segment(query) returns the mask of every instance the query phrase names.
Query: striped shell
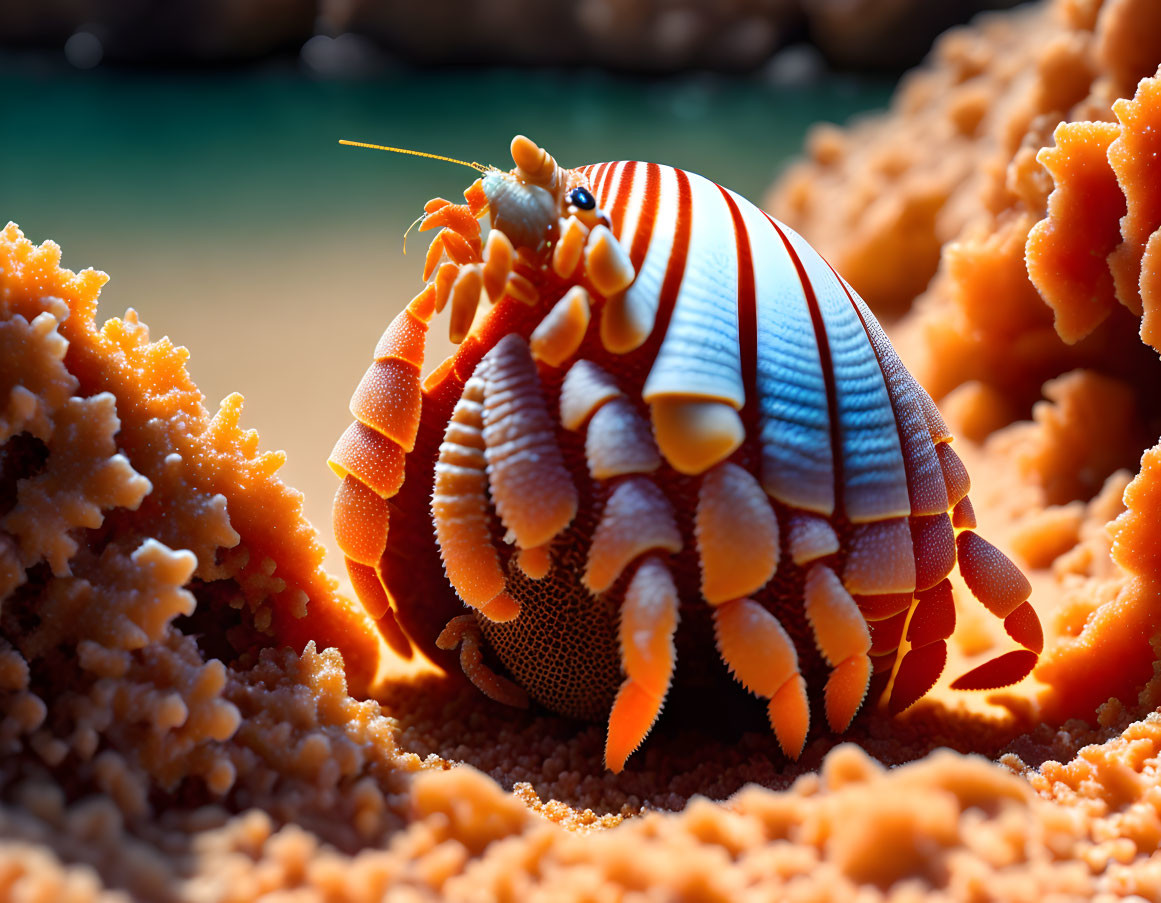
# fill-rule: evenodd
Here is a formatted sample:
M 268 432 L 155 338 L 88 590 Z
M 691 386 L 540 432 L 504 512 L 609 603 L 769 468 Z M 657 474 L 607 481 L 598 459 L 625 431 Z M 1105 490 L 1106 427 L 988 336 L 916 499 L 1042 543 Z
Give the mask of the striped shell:
M 409 656 L 413 645 L 452 668 L 457 647 L 461 670 L 489 697 L 513 705 L 539 704 L 574 717 L 608 720 L 606 766 L 618 772 L 651 730 L 672 685 L 726 673 L 766 703 L 769 722 L 784 753 L 797 758 L 819 707 L 831 732 L 844 731 L 870 692 L 897 714 L 925 695 L 942 673 L 956 615 L 948 576 L 957 563 L 967 585 L 1020 646 L 959 677 L 953 687 L 986 690 L 1019 681 L 1033 669 L 1043 640 L 1027 580 L 1004 555 L 975 533 L 967 475 L 934 402 L 908 373 L 864 302 L 802 238 L 743 198 L 695 174 L 656 164 L 620 161 L 565 170 L 527 138 L 516 138 L 512 172 L 490 171 L 465 192 L 466 205 L 430 201 L 422 229 L 440 228 L 427 255 L 424 289 L 388 327 L 350 404 L 355 418 L 329 459 L 342 481 L 334 506 L 334 529 L 358 595 L 392 647 Z M 447 304 L 457 352 L 420 382 L 430 320 Z M 487 214 L 493 225 L 484 243 L 478 221 Z M 482 293 L 496 303 L 477 317 Z

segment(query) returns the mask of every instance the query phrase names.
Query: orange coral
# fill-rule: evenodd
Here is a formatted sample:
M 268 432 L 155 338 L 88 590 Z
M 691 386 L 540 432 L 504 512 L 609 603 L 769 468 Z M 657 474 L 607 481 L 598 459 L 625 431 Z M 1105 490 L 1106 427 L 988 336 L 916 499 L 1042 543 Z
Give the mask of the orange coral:
M 247 605 L 254 611 L 254 627 L 301 648 L 310 637 L 343 646 L 354 681 L 364 685 L 376 671 L 378 648 L 358 628 L 362 616 L 335 592 L 335 583 L 320 568 L 324 551 L 312 527 L 301 518 L 301 495 L 273 477 L 285 458 L 281 453 L 258 453 L 256 432 L 238 429 L 242 398 L 232 394 L 211 419 L 184 365 L 189 353 L 165 338 L 153 343 L 134 311 L 95 326 L 97 292 L 108 277 L 91 269 L 78 274 L 59 268 L 60 250 L 50 242 L 36 249 L 11 223 L 0 235 L 0 309 L 7 319 L 1 340 L 13 345 L 0 374 L 14 381 L 8 392 L 10 410 L 32 393 L 19 379 L 57 380 L 52 390 L 40 392 L 41 406 L 59 405 L 66 385 L 82 397 L 66 401 L 56 416 L 61 451 L 54 453 L 54 437 L 29 428 L 28 433 L 48 445 L 48 469 L 19 484 L 20 507 L 3 515 L 2 527 L 18 541 L 25 568 L 46 556 L 57 575 L 65 575 L 77 543 L 70 530 L 102 526 L 101 508 L 137 508 L 136 530 L 172 548 L 188 548 L 197 556 L 196 578 L 209 586 L 227 580 L 233 588 L 230 606 Z M 23 321 L 38 336 L 41 358 L 62 359 L 66 370 L 21 366 L 14 350 L 31 341 L 15 332 Z M 305 617 L 307 598 L 316 600 L 309 617 Z M 107 459 L 93 458 L 94 449 L 103 449 Z
M 1113 284 L 1105 259 L 1116 245 L 1119 235 L 1115 224 L 1125 210 L 1124 198 L 1106 161 L 1108 147 L 1120 133 L 1113 123 L 1062 123 L 1054 132 L 1055 147 L 1042 149 L 1037 158 L 1052 175 L 1058 187 L 1048 199 L 1049 216 L 1029 231 L 1026 254 L 1029 276 L 1040 292 L 1053 303 L 1056 330 L 1066 342 L 1075 342 L 1092 332 L 1114 309 Z M 1058 286 L 1059 298 L 1053 299 L 1046 287 L 1049 283 Z
M 1048 216 L 1031 231 L 1027 251 L 1030 277 L 1056 312 L 1058 323 L 1076 321 L 1076 327 L 1060 331 L 1063 338 L 1072 341 L 1087 334 L 1119 302 L 1142 317 L 1141 338 L 1161 351 L 1161 328 L 1157 304 L 1144 301 L 1158 296 L 1150 291 L 1155 266 L 1143 266 L 1148 244 L 1161 225 L 1161 194 L 1156 187 L 1161 176 L 1161 77 L 1142 80 L 1132 100 L 1122 99 L 1112 105 L 1118 123 L 1064 123 L 1056 130 L 1056 148 L 1042 150 L 1039 157 L 1052 174 L 1057 187 L 1049 199 Z M 1086 277 L 1078 287 L 1075 267 L 1085 266 Z

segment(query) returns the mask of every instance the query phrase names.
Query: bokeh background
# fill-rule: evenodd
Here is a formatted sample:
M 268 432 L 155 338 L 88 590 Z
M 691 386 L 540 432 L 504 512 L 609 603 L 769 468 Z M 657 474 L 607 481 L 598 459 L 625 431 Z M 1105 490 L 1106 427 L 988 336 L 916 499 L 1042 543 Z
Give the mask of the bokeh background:
M 839 121 L 884 106 L 901 71 L 920 60 L 939 31 L 986 9 L 1016 5 L 1010 0 L 585 0 L 577 4 L 526 0 L 13 0 L 0 4 L 0 221 L 14 220 L 36 243 L 51 237 L 63 246 L 66 267 L 103 269 L 113 277 L 102 293 L 102 319 L 135 307 L 151 330 L 191 349 L 189 367 L 211 410 L 232 390 L 246 395 L 243 425 L 259 429 L 263 447 L 287 450 L 283 479 L 306 494 L 306 510 L 331 552 L 331 573 L 342 574 L 328 524 L 333 481 L 324 460 L 350 418 L 345 405 L 384 326 L 419 289 L 426 237 L 413 234 L 409 254 L 403 254 L 403 234 L 431 196 L 457 198 L 475 176 L 453 165 L 338 146 L 339 137 L 402 146 L 508 167 L 507 144 L 518 131 L 532 136 L 567 166 L 618 158 L 654 160 L 696 171 L 758 201 L 816 121 Z M 442 322 L 432 330 L 429 366 L 449 351 Z

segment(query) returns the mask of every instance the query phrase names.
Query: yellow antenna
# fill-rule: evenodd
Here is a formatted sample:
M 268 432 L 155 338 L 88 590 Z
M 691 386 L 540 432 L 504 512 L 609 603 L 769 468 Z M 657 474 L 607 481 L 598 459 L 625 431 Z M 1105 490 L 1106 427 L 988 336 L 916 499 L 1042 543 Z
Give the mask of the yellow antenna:
M 445 156 L 401 148 L 340 139 L 339 144 L 348 146 L 368 148 L 403 154 L 429 158 L 457 164 L 472 168 L 483 173 L 487 173 L 495 168 L 476 162 L 468 162 Z

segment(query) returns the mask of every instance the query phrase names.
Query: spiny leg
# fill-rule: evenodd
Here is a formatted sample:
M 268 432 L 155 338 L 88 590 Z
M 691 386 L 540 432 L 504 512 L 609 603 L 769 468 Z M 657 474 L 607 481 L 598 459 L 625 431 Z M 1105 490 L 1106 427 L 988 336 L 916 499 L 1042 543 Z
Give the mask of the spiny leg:
M 808 572 L 804 588 L 805 613 L 820 652 L 833 669 L 825 689 L 825 711 L 830 729 L 837 733 L 844 731 L 860 707 L 867 693 L 872 672 L 872 664 L 868 654 L 871 648 L 871 639 L 867 624 L 853 599 L 832 569 L 822 564 L 816 564 Z
M 797 759 L 802 751 L 809 726 L 809 706 L 805 681 L 799 671 L 797 652 L 789 636 L 777 618 L 756 602 L 745 597 L 717 606 L 714 610 L 715 639 L 719 653 L 735 678 L 748 690 L 758 696 L 769 699 L 767 710 L 769 721 L 782 750 L 790 759 Z
M 732 463 L 723 463 L 707 473 L 700 487 L 695 529 L 702 572 L 702 595 L 714 608 L 715 635 L 719 653 L 735 678 L 754 694 L 768 699 L 767 716 L 784 753 L 794 759 L 800 755 L 810 723 L 805 681 L 799 672 L 797 651 L 778 619 L 761 605 L 744 595 L 761 589 L 777 571 L 779 555 L 779 531 L 777 518 L 763 488 L 749 472 Z M 746 548 L 746 556 L 737 555 L 738 548 Z
M 655 555 L 642 560 L 629 584 L 622 607 L 619 632 L 622 666 L 627 676 L 618 692 L 610 713 L 605 754 L 605 766 L 617 774 L 622 770 L 627 759 L 649 733 L 661 710 L 672 679 L 675 660 L 674 637 L 678 619 L 678 594 L 667 566 Z
M 660 466 L 660 456 L 647 424 L 610 375 L 590 361 L 577 361 L 565 376 L 561 396 L 561 421 L 568 429 L 585 430 L 585 457 L 591 477 L 612 487 L 590 545 L 583 582 L 594 593 L 606 592 L 633 562 L 639 560 L 621 606 L 619 640 L 622 668 L 626 675 L 610 711 L 605 760 L 609 769 L 620 773 L 628 757 L 647 736 L 661 710 L 673 673 L 675 656 L 673 638 L 677 623 L 679 599 L 669 568 L 653 550 L 681 551 L 681 538 L 670 502 L 648 476 Z

